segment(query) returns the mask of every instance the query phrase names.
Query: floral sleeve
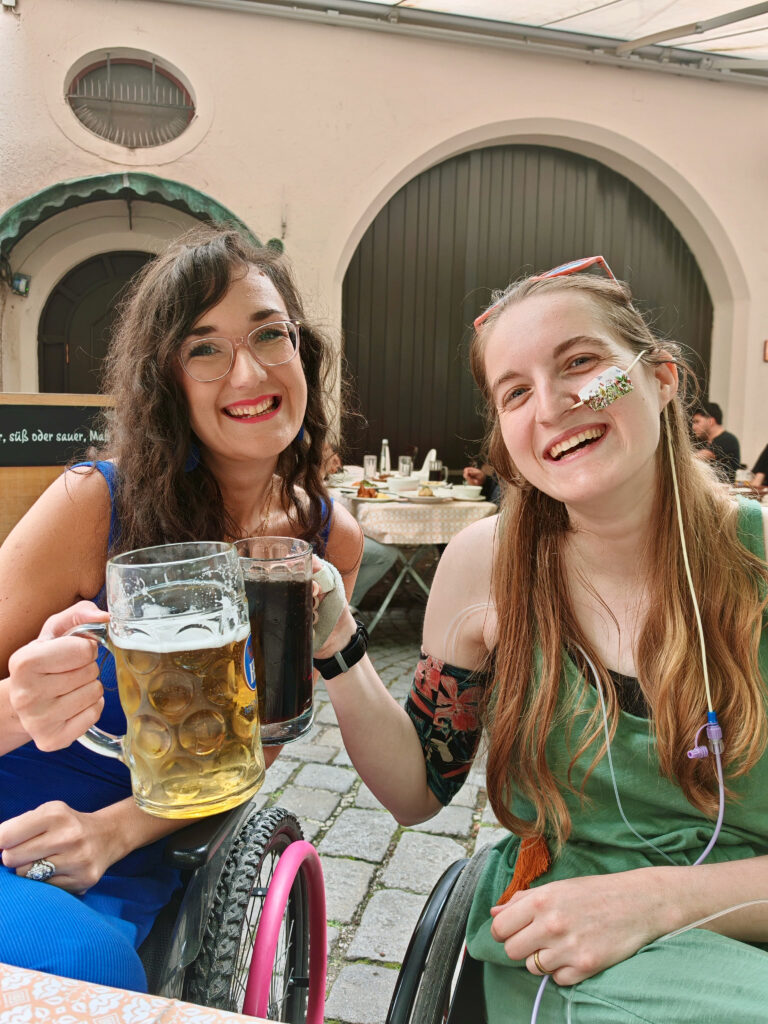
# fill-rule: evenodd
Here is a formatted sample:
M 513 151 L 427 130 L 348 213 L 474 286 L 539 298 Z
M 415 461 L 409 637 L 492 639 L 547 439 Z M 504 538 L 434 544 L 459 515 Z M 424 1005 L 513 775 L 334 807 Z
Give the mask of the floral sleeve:
M 484 677 L 468 670 L 449 665 L 422 652 L 406 704 L 406 710 L 418 733 L 424 754 L 429 787 L 443 805 L 447 805 L 465 782 L 480 739 L 479 706 L 485 682 Z

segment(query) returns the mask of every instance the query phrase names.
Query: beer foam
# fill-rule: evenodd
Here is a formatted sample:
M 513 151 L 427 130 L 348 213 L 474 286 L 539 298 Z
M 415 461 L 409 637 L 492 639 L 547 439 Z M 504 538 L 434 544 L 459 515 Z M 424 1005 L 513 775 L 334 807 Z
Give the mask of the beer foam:
M 243 641 L 248 637 L 250 628 L 248 623 L 236 623 L 226 630 L 221 629 L 219 623 L 213 623 L 210 628 L 200 623 L 200 616 L 167 616 L 169 617 L 135 620 L 130 625 L 132 632 L 127 636 L 116 636 L 110 624 L 109 636 L 116 648 L 161 654 L 168 654 L 186 651 L 218 649 L 232 643 Z

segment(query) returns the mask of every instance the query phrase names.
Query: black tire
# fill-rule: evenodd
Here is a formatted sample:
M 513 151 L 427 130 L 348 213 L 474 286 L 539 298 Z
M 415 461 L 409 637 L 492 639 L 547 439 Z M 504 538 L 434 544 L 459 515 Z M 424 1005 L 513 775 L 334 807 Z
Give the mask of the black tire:
M 424 971 L 426 962 L 440 917 L 455 885 L 468 862 L 466 857 L 450 865 L 435 884 L 427 899 L 412 933 L 400 970 L 397 976 L 385 1024 L 411 1024 L 414 1002 Z
M 273 808 L 249 818 L 234 841 L 220 878 L 206 925 L 201 952 L 186 972 L 184 998 L 201 1005 L 237 1012 L 242 1010 L 256 930 L 269 883 L 280 855 L 292 842 L 304 838 L 298 820 L 282 808 Z M 307 889 L 303 873 L 299 873 L 292 887 L 283 922 L 270 989 L 270 1003 L 267 1018 L 294 1024 L 305 1024 L 307 996 L 309 934 Z
M 452 995 L 452 984 L 464 942 L 468 917 L 473 897 L 489 848 L 485 847 L 470 860 L 455 883 L 438 922 L 426 960 L 424 971 L 415 999 L 410 1019 L 413 1024 L 441 1024 L 447 1017 Z

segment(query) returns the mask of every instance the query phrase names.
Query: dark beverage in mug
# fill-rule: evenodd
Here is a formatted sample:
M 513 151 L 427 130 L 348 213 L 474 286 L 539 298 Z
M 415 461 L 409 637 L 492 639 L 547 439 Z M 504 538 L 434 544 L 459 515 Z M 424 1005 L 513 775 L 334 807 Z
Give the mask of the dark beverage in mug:
M 431 482 L 446 482 L 448 474 L 447 469 L 443 464 L 442 460 L 437 459 L 428 463 L 428 480 Z
M 296 738 L 308 729 L 312 719 L 312 629 L 313 613 L 311 580 L 251 579 L 245 567 L 244 582 L 250 620 L 256 682 L 263 743 L 278 743 Z

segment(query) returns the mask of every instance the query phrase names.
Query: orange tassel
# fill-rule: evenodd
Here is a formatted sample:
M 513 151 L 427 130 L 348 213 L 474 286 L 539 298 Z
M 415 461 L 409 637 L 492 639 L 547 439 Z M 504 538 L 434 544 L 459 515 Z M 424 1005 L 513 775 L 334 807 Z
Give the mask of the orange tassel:
M 511 881 L 496 905 L 501 905 L 507 902 L 515 892 L 526 890 L 532 883 L 549 869 L 551 862 L 551 855 L 545 837 L 540 835 L 522 840 Z

